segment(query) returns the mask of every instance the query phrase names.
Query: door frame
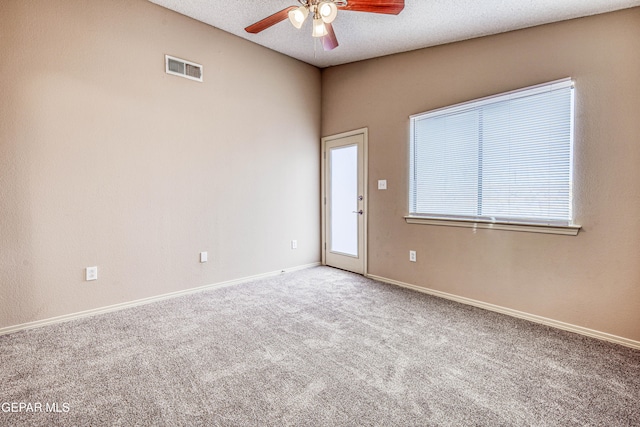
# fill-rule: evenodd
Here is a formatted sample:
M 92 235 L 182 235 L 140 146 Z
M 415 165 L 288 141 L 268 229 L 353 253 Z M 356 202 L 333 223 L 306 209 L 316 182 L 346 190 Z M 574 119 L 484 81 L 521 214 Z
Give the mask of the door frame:
M 368 241 L 368 180 L 368 127 L 323 137 L 321 139 L 321 261 L 322 265 L 326 265 L 327 237 L 326 233 L 327 229 L 326 223 L 327 219 L 326 206 L 326 178 L 327 180 L 326 171 L 327 164 L 326 155 L 326 148 L 327 142 L 351 136 L 363 134 L 363 146 L 362 150 L 363 160 L 363 188 L 364 206 L 362 238 L 363 238 L 363 276 L 367 277 L 368 273 L 367 239 Z

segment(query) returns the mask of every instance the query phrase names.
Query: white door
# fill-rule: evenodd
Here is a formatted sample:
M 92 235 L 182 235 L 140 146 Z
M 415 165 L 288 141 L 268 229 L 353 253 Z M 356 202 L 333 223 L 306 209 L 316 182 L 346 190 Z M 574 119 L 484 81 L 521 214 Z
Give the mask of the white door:
M 366 188 L 366 129 L 323 138 L 323 263 L 332 266 L 361 274 L 366 274 Z

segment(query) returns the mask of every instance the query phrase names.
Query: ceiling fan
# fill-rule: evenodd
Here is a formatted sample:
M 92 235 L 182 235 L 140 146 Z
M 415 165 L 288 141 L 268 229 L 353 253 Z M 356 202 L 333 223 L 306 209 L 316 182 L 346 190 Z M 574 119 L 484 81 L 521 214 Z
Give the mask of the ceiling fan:
M 404 8 L 404 0 L 297 0 L 302 6 L 291 6 L 273 14 L 245 28 L 247 32 L 256 34 L 288 18 L 293 25 L 299 29 L 310 14 L 313 20 L 312 36 L 320 38 L 325 51 L 330 51 L 338 46 L 338 42 L 332 27 L 332 23 L 336 17 L 339 10 L 398 15 Z

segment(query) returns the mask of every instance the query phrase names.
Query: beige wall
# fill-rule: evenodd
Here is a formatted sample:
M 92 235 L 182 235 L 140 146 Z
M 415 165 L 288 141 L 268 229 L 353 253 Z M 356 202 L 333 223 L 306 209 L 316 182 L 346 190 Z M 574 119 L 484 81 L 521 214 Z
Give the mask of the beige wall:
M 12 0 L 0 2 L 0 196 L 0 328 L 319 261 L 319 196 L 320 72 L 315 68 L 167 10 L 143 0 L 55 0 L 27 1 Z M 204 84 L 163 73 L 165 53 L 204 65 Z M 84 267 L 98 265 L 99 281 L 84 282 Z M 209 252 L 209 263 L 199 264 L 199 251 Z M 290 239 L 298 239 L 298 250 L 290 250 Z
M 486 302 L 640 341 L 640 8 L 529 29 L 330 68 L 323 71 L 323 136 L 367 126 L 369 131 L 369 272 L 375 275 Z M 577 237 L 406 224 L 402 216 L 407 213 L 408 115 L 568 76 L 576 81 L 575 184 L 575 220 L 585 228 Z M 376 190 L 377 179 L 388 179 L 388 191 Z M 408 250 L 417 250 L 418 263 L 408 262 Z

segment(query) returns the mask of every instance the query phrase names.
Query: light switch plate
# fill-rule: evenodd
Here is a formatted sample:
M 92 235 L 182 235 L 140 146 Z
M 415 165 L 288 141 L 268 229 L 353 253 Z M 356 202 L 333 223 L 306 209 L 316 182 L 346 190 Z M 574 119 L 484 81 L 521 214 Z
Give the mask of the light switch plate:
M 208 260 L 208 253 L 206 252 L 201 252 L 200 255 L 200 262 L 203 263 L 207 262 Z
M 385 180 L 378 180 L 378 189 L 381 190 L 386 190 L 387 188 L 387 181 Z

